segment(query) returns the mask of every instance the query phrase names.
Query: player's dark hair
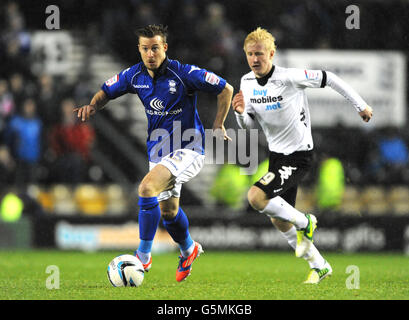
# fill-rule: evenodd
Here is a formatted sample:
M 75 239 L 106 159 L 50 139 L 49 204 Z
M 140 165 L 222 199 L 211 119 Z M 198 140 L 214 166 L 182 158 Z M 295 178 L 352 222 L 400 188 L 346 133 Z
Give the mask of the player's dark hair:
M 168 30 L 168 26 L 165 26 L 161 24 L 158 25 L 148 25 L 144 27 L 140 28 L 135 31 L 135 33 L 138 39 L 138 42 L 140 37 L 152 38 L 158 35 L 161 36 L 165 44 L 167 42 Z

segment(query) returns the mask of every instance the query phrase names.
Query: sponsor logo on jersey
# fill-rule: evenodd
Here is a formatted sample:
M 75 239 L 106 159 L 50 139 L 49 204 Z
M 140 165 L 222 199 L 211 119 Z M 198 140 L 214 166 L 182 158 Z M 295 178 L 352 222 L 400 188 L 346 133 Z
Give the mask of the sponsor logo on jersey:
M 150 104 L 151 108 L 155 110 L 160 111 L 164 108 L 163 103 L 162 101 L 157 98 L 155 98 L 151 100 Z
M 206 72 L 205 75 L 205 81 L 212 85 L 218 85 L 220 81 L 219 77 L 214 74 L 215 73 Z
M 161 111 L 146 109 L 146 113 L 149 115 L 163 116 L 174 115 L 178 114 L 182 112 L 182 108 L 177 109 L 168 111 Z
M 257 103 L 274 103 L 279 102 L 283 100 L 283 98 L 281 95 L 276 97 L 270 96 L 264 96 L 260 98 L 250 98 L 250 102 L 254 104 Z
M 279 102 L 275 103 L 277 104 L 267 105 L 266 106 L 265 111 L 267 111 L 281 109 L 281 106 Z
M 253 95 L 256 96 L 258 95 L 265 96 L 267 95 L 267 89 L 260 90 L 254 89 L 253 90 Z
M 176 82 L 174 80 L 170 80 L 168 81 L 169 89 L 169 93 L 171 94 L 175 94 L 177 91 L 176 86 Z
M 109 87 L 118 82 L 119 80 L 119 76 L 118 74 L 114 76 L 106 81 L 105 84 Z
M 149 89 L 149 85 L 145 84 L 136 84 L 138 85 L 133 85 L 134 88 L 141 89 Z
M 290 179 L 288 178 L 292 175 L 292 171 L 297 170 L 297 168 L 296 167 L 286 166 L 282 166 L 282 169 L 279 169 L 278 171 L 280 175 L 281 181 L 281 185 L 283 185 L 285 180 Z

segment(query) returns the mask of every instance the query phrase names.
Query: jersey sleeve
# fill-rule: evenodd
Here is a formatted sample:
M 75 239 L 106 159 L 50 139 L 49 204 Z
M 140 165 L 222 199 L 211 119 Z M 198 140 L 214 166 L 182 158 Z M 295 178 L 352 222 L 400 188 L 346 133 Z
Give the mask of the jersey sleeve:
M 367 104 L 363 99 L 350 85 L 340 78 L 333 73 L 328 71 L 327 85 L 334 90 L 340 94 L 351 103 L 352 103 L 355 108 L 358 112 L 364 111 L 367 105 Z
M 248 115 L 254 119 L 256 111 L 255 113 L 255 111 L 251 103 L 250 102 L 249 98 L 245 96 L 244 98 L 245 100 L 245 108 L 244 112 L 248 114 Z
M 254 119 L 256 113 L 251 103 L 250 98 L 249 89 L 251 93 L 252 88 L 248 85 L 247 86 L 245 81 L 242 80 L 246 76 L 242 77 L 240 84 L 240 89 L 243 93 L 245 105 L 245 108 L 244 113 L 245 113 L 249 114 L 252 119 Z
M 205 69 L 200 68 L 196 66 L 187 64 L 182 66 L 182 76 L 184 81 L 188 87 L 189 91 L 201 91 L 209 93 L 218 94 L 225 88 L 226 84 L 226 80 L 211 72 Z
M 325 71 L 321 70 L 296 69 L 295 69 L 290 69 L 289 78 L 290 82 L 296 87 L 301 89 L 308 88 L 323 88 L 326 86 L 326 82 L 327 76 Z
M 101 88 L 105 93 L 109 99 L 114 99 L 127 93 L 130 92 L 129 89 L 130 85 L 129 72 L 130 68 L 128 68 L 115 75 L 111 78 L 104 82 L 104 83 L 101 87 Z
M 240 84 L 240 90 L 242 90 L 244 98 L 245 105 L 244 112 L 241 114 L 235 111 L 234 113 L 236 118 L 236 120 L 240 128 L 245 128 L 250 129 L 254 127 L 255 123 L 255 114 L 256 114 L 254 109 L 250 102 L 250 99 L 247 93 L 246 87 L 243 83 L 243 77 Z

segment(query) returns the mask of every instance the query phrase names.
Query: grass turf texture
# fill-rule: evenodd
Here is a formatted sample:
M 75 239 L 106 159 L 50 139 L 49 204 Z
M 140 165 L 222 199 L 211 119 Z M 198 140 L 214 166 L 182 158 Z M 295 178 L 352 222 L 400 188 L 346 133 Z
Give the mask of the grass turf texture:
M 153 266 L 150 272 L 146 274 L 143 286 L 136 288 L 115 288 L 110 285 L 106 275 L 107 265 L 114 256 L 127 252 L 100 252 L 92 253 L 51 251 L 0 251 L 0 300 L 16 300 L 24 299 L 33 300 L 51 299 L 68 300 L 97 300 L 102 299 L 131 300 L 238 300 L 313 299 L 338 300 L 409 299 L 409 257 L 396 254 L 324 254 L 334 269 L 333 276 L 317 285 L 308 285 L 302 284 L 309 270 L 306 262 L 287 252 L 206 252 L 194 263 L 192 274 L 181 284 L 175 281 L 175 272 L 178 261 L 176 252 L 157 255 L 153 256 Z M 46 278 L 53 274 L 45 273 L 48 265 L 58 266 L 60 274 L 60 288 L 52 290 L 46 288 Z M 359 267 L 360 277 L 360 289 L 347 289 L 346 280 L 351 274 L 345 271 L 350 264 Z

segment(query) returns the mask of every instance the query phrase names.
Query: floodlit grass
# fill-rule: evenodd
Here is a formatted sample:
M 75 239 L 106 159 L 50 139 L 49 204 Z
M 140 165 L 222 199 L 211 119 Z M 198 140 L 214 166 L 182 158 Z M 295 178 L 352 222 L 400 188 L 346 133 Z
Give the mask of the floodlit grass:
M 175 280 L 175 272 L 178 261 L 176 252 L 157 255 L 153 256 L 153 265 L 150 272 L 146 273 L 143 285 L 137 288 L 115 288 L 110 285 L 106 275 L 107 265 L 114 256 L 128 252 L 99 252 L 91 253 L 40 250 L 36 251 L 0 251 L 0 300 L 156 300 L 313 300 L 409 300 L 409 257 L 396 254 L 325 254 L 326 259 L 331 263 L 334 271 L 333 276 L 318 285 L 307 285 L 303 284 L 309 270 L 306 261 L 296 258 L 289 252 L 206 252 L 194 263 L 192 274 L 186 281 L 178 284 Z M 45 273 L 50 264 L 58 267 L 60 279 L 59 289 L 47 290 L 46 279 L 56 273 Z M 345 271 L 350 264 L 359 268 L 359 289 L 348 289 L 346 285 L 347 278 L 354 275 Z M 352 283 L 357 284 L 356 279 Z

